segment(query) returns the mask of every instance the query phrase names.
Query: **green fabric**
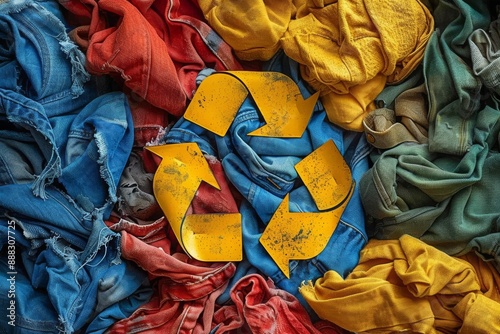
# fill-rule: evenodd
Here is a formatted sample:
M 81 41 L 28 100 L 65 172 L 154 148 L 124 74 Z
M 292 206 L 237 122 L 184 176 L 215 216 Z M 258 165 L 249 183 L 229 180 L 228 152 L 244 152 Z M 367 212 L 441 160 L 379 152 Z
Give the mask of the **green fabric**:
M 491 9 L 486 1 L 470 0 L 466 1 L 454 0 L 440 0 L 433 12 L 436 31 L 428 42 L 423 62 L 424 68 L 424 75 L 429 95 L 429 147 L 431 151 L 450 154 L 463 155 L 472 144 L 472 138 L 476 114 L 480 107 L 480 93 L 482 86 L 481 80 L 473 74 L 470 59 L 470 50 L 468 42 L 468 37 L 474 30 L 487 28 L 491 20 Z
M 493 258 L 500 269 L 500 168 L 500 154 L 498 150 L 498 144 L 500 121 L 500 111 L 493 99 L 477 113 L 475 125 L 471 137 L 471 147 L 461 156 L 432 152 L 427 144 L 404 143 L 385 151 L 378 156 L 372 156 L 375 165 L 360 179 L 360 192 L 364 208 L 369 217 L 367 229 L 369 236 L 381 239 L 394 239 L 406 234 L 417 237 L 451 255 L 460 255 L 474 249 L 487 258 Z

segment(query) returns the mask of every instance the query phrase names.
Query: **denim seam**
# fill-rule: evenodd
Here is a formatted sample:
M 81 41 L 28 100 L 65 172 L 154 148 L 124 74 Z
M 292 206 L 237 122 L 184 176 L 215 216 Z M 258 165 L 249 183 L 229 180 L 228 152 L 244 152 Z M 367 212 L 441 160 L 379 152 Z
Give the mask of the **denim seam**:
M 41 59 L 42 63 L 41 65 L 43 73 L 41 77 L 45 79 L 49 75 L 50 71 L 50 61 L 47 61 L 45 58 L 46 55 L 50 55 L 51 53 L 49 48 L 45 42 L 45 40 L 40 32 L 41 32 L 40 28 L 34 27 L 31 21 L 27 19 L 23 16 L 19 17 L 19 21 L 25 25 L 26 27 L 39 43 L 37 46 L 40 48 L 40 52 L 42 55 Z M 43 80 L 41 91 L 45 92 L 47 88 L 47 81 Z M 44 14 L 49 13 L 41 5 L 37 10 L 46 12 Z M 39 7 L 34 5 L 33 7 Z
M 73 129 L 75 130 L 71 130 L 68 135 L 68 138 L 78 138 L 82 139 L 91 140 L 93 137 L 93 132 L 80 129 Z
M 288 181 L 282 178 L 275 174 L 268 171 L 259 164 L 259 170 L 265 175 L 260 175 L 255 173 L 254 171 L 250 170 L 250 173 L 253 178 L 254 179 L 259 181 L 259 185 L 263 187 L 262 188 L 276 196 L 283 197 L 284 193 L 282 190 L 292 188 L 296 180 Z
M 198 144 L 203 153 L 212 155 L 216 156 L 214 152 L 217 152 L 208 141 L 200 137 L 199 135 L 192 131 L 181 128 L 176 128 L 170 130 L 166 135 L 166 143 L 179 143 L 194 142 Z M 207 151 L 204 147 L 210 148 L 210 151 Z M 202 145 L 199 143 L 202 142 Z
M 259 110 L 255 104 L 256 103 L 252 102 L 252 105 L 255 109 L 243 111 L 239 111 L 234 120 L 233 119 L 232 127 L 236 127 L 237 126 L 241 123 L 251 120 L 260 122 L 259 114 L 261 113 L 257 110 Z M 244 101 L 243 104 L 245 103 Z
M 2 166 L 5 167 L 5 172 L 1 174 L 7 174 L 10 179 L 10 183 L 14 183 L 15 181 L 14 177 L 11 172 L 10 169 L 9 167 L 8 169 L 8 165 L 3 157 L 3 156 L 0 155 L 0 161 Z M 0 181 L 4 182 L 3 181 L 3 178 L 1 178 Z
M 108 185 L 108 192 L 109 198 L 104 206 L 104 207 L 108 204 L 112 204 L 116 202 L 117 198 L 116 191 L 117 191 L 115 183 L 113 182 L 113 178 L 106 163 L 109 158 L 107 148 L 105 141 L 100 133 L 95 133 L 94 137 L 96 142 L 96 145 L 98 150 L 99 158 L 97 162 L 99 165 L 100 176 L 104 182 Z
M 345 221 L 341 218 L 339 221 L 339 224 L 341 224 L 349 228 L 350 228 L 356 232 L 357 232 L 357 234 L 361 235 L 365 241 L 366 243 L 368 240 L 368 239 L 362 231 L 355 226 Z
M 222 58 L 218 52 L 217 52 L 221 43 L 225 43 L 223 39 L 217 34 L 215 30 L 210 29 L 208 36 L 204 36 L 200 30 L 192 23 L 188 20 L 184 20 L 180 18 L 176 18 L 172 17 L 173 2 L 169 2 L 169 6 L 167 14 L 169 19 L 173 22 L 176 22 L 188 25 L 194 30 L 196 31 L 199 36 L 204 42 L 207 48 L 211 50 L 213 55 L 223 64 L 226 69 L 230 69 L 232 65 L 227 64 L 226 60 Z M 209 38 L 213 35 L 216 39 L 215 43 Z
M 29 319 L 21 317 L 23 316 L 17 315 L 15 325 L 25 329 L 40 331 L 45 332 L 52 332 L 55 325 L 57 326 L 57 322 L 41 321 L 36 321 Z
M 55 139 L 52 132 L 48 133 L 42 129 L 30 119 L 26 119 L 25 115 L 21 116 L 18 111 L 15 115 L 8 115 L 7 119 L 14 123 L 22 123 L 27 125 L 44 137 L 51 147 L 51 156 L 45 167 L 43 169 L 40 175 L 37 175 L 33 184 L 32 187 L 34 194 L 43 198 L 47 197 L 45 189 L 46 184 L 52 182 L 61 172 L 61 159 L 57 150 L 56 149 Z M 3 94 L 0 89 L 0 94 L 2 98 L 25 108 L 38 115 L 41 111 L 28 105 L 23 101 L 19 101 Z M 50 127 L 50 123 L 45 114 L 42 119 L 46 126 Z
M 69 96 L 73 95 L 72 94 L 70 91 L 66 90 L 53 94 L 48 96 L 41 99 L 38 99 L 37 102 L 43 105 L 46 105 L 55 102 L 59 101 L 64 100 Z
M 374 147 L 370 145 L 367 144 L 362 146 L 362 148 L 355 152 L 353 156 L 356 157 L 356 158 L 351 161 L 351 168 L 355 166 L 356 166 L 356 164 L 365 159 L 365 157 L 369 155 L 373 149 Z
M 91 214 L 87 212 L 80 208 L 79 207 L 68 195 L 64 193 L 59 191 L 68 201 L 74 205 L 75 209 L 77 209 L 81 214 L 82 212 L 82 219 L 87 219 L 91 217 Z M 51 197 L 51 200 L 56 202 L 62 206 L 65 210 L 67 212 L 72 216 L 74 217 L 76 221 L 80 221 L 80 219 L 60 201 L 50 193 L 49 192 L 49 197 Z M 83 227 L 86 229 L 84 226 Z

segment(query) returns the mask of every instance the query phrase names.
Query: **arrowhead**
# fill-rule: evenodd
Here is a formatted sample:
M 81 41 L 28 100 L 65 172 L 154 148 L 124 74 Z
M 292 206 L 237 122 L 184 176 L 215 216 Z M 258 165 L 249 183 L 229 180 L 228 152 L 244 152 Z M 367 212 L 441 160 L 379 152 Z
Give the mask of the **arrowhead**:
M 303 98 L 301 94 L 294 97 L 295 105 L 289 102 L 285 110 L 281 110 L 278 108 L 269 109 L 270 107 L 266 106 L 259 108 L 266 122 L 265 125 L 247 134 L 253 136 L 276 137 L 300 138 L 306 129 L 312 114 L 319 95 L 319 91 L 305 100 Z
M 226 71 L 215 73 L 204 79 L 196 91 L 184 114 L 184 118 L 220 136 L 225 136 L 243 102 L 250 93 L 265 121 L 266 125 L 250 133 L 248 135 L 274 137 L 301 137 L 307 127 L 319 95 L 319 91 L 304 101 L 298 86 L 292 79 L 284 74 L 277 72 L 243 71 Z
M 256 104 L 266 123 L 264 126 L 248 134 L 248 135 L 274 137 L 301 137 L 308 124 L 318 97 L 319 93 L 315 94 L 306 100 L 304 100 L 298 87 L 292 79 L 283 73 L 277 72 L 232 71 L 228 73 L 239 79 L 247 88 Z
M 261 243 L 287 278 L 290 278 L 289 265 L 289 261 L 293 259 L 298 260 L 310 259 L 318 255 L 323 250 L 334 231 L 338 223 L 341 212 L 334 211 L 309 213 L 307 212 L 301 212 L 293 213 L 289 212 L 289 195 L 287 194 L 271 219 L 260 239 Z
M 290 260 L 300 260 L 313 258 L 322 252 L 334 232 L 339 220 L 353 193 L 355 185 L 348 166 L 332 140 L 329 140 L 294 166 L 298 173 L 320 210 L 329 210 L 318 212 L 289 212 L 289 194 L 287 194 L 272 217 L 260 239 L 261 243 L 287 278 L 290 278 L 289 265 Z
M 155 174 L 155 178 L 159 178 L 163 179 L 165 176 L 173 173 L 178 174 L 183 174 L 182 180 L 191 184 L 196 184 L 196 190 L 198 187 L 200 182 L 204 181 L 216 188 L 220 189 L 216 179 L 211 170 L 206 159 L 196 143 L 192 143 L 169 144 L 154 146 L 149 146 L 145 148 L 163 159 L 156 172 L 163 171 L 163 173 Z
M 154 176 L 153 183 L 154 194 L 160 206 L 168 220 L 179 242 L 187 254 L 200 261 L 242 261 L 242 238 L 241 213 L 219 213 L 195 215 L 186 215 L 188 209 L 201 182 L 204 181 L 220 190 L 218 183 L 210 168 L 206 159 L 196 143 L 182 143 L 148 147 L 146 149 L 163 158 Z
M 184 143 L 180 144 L 171 144 L 147 147 L 148 150 L 161 157 L 162 160 L 155 173 L 153 180 L 153 189 L 155 197 L 161 208 L 168 220 L 177 238 L 181 242 L 181 228 L 183 220 L 201 182 L 204 181 L 217 188 L 220 189 L 216 179 L 211 170 L 204 156 L 196 143 Z
M 297 96 L 297 108 L 301 114 L 305 114 L 309 113 L 308 121 L 309 121 L 320 94 L 320 92 L 316 92 L 308 98 L 307 99 L 303 99 L 302 95 Z M 308 122 L 305 124 L 307 125 Z
M 290 277 L 289 268 L 289 261 L 292 257 L 288 249 L 282 239 L 282 236 L 287 230 L 284 225 L 288 224 L 287 214 L 289 203 L 289 195 L 287 194 L 274 214 L 259 240 L 260 242 L 283 273 L 288 278 Z

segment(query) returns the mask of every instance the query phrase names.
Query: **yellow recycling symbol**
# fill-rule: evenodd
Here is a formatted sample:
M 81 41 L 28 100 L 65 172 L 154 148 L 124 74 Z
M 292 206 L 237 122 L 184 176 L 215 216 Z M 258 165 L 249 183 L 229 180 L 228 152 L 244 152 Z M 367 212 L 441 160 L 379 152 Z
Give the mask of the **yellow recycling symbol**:
M 181 245 L 189 256 L 202 261 L 240 261 L 243 255 L 241 215 L 237 213 L 203 214 L 186 214 L 201 182 L 205 182 L 221 190 L 203 154 L 196 143 L 182 143 L 147 147 L 151 151 L 162 158 L 153 180 L 154 194 Z M 329 140 L 295 165 L 295 169 L 317 205 L 319 212 L 289 212 L 289 194 L 283 200 L 269 222 L 260 239 L 261 243 L 285 275 L 289 278 L 289 261 L 313 258 L 322 252 L 326 246 L 353 192 L 354 184 L 350 170 L 333 141 Z M 214 73 L 202 81 L 185 113 L 185 118 L 221 136 L 225 135 L 244 100 L 250 94 L 266 122 L 264 126 L 250 133 L 249 135 L 281 137 L 301 137 L 306 128 L 318 96 L 314 95 L 305 101 L 294 81 L 286 75 L 276 72 L 252 72 L 229 71 Z

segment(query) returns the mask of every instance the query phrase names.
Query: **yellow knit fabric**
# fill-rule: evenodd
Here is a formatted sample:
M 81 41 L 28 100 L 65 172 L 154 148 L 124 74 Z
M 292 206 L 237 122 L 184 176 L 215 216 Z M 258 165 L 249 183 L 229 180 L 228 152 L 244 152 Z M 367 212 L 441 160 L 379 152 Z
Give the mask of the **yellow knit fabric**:
M 214 0 L 199 0 L 198 3 L 203 13 L 210 25 L 233 49 L 238 58 L 248 61 L 255 60 L 268 60 L 281 48 L 280 39 L 286 30 L 291 19 L 295 16 L 296 8 L 295 1 L 291 0 L 240 0 L 236 1 Z
M 452 257 L 415 238 L 406 235 L 397 240 L 371 240 L 362 251 L 359 263 L 350 274 L 344 279 L 334 271 L 330 271 L 314 283 L 309 282 L 300 287 L 300 292 L 308 303 L 320 317 L 335 323 L 348 330 L 359 333 L 389 333 L 395 331 L 409 331 L 413 333 L 455 333 L 461 329 L 463 333 L 500 333 L 500 297 L 498 293 L 498 273 L 495 269 L 484 266 L 475 266 L 466 260 Z
M 320 91 L 330 121 L 347 129 L 355 131 L 362 131 L 362 120 L 366 113 L 373 109 L 372 99 L 378 95 L 387 83 L 394 83 L 402 80 L 421 62 L 426 45 L 434 29 L 433 17 L 427 7 L 417 0 L 345 0 L 331 1 L 309 0 L 303 7 L 299 8 L 295 19 L 291 21 L 287 30 L 281 40 L 283 48 L 288 56 L 302 64 L 301 72 L 306 81 L 315 89 Z M 352 95 L 346 97 L 339 95 Z

